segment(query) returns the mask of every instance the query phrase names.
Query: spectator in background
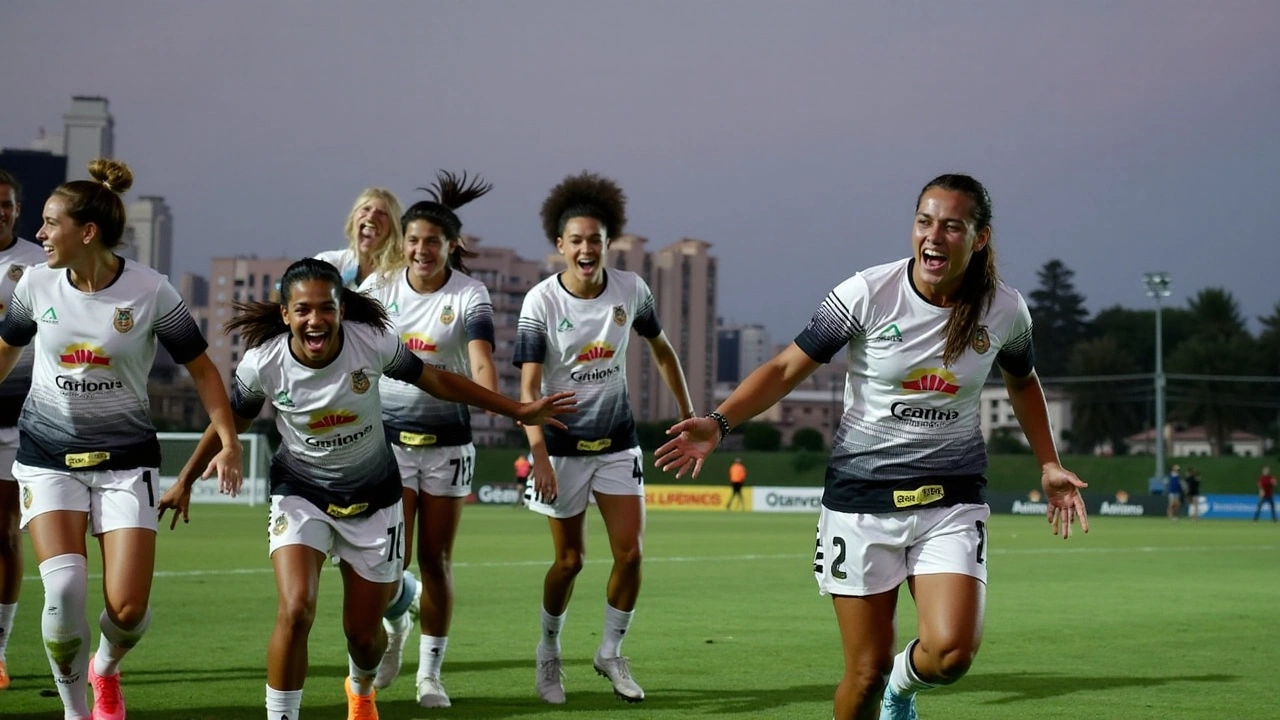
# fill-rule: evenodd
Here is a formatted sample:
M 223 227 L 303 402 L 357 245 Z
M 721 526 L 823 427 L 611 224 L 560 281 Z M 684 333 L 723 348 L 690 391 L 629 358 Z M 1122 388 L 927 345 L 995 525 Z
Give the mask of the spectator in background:
M 513 463 L 515 476 L 515 481 L 518 492 L 515 504 L 516 508 L 524 506 L 524 496 L 530 472 L 532 468 L 532 464 L 527 455 L 521 453 Z
M 1199 515 L 1199 510 L 1198 501 L 1200 494 L 1201 479 L 1197 468 L 1192 467 L 1188 469 L 1187 477 L 1184 480 L 1185 498 L 1185 502 L 1189 519 L 1193 521 L 1198 519 Z
M 1172 521 L 1176 521 L 1181 511 L 1183 495 L 1183 488 L 1180 470 L 1180 466 L 1176 464 L 1172 466 L 1166 481 L 1166 492 L 1168 497 L 1167 512 L 1168 518 Z
M 729 470 L 729 476 L 731 485 L 732 493 L 726 506 L 726 510 L 730 510 L 735 499 L 737 499 L 741 509 L 745 511 L 745 502 L 742 493 L 742 489 L 745 483 L 747 476 L 747 471 L 745 466 L 740 457 L 735 459 Z
M 1269 505 L 1273 522 L 1277 521 L 1274 499 L 1274 493 L 1278 479 L 1271 474 L 1269 466 L 1263 466 L 1261 475 L 1258 480 L 1258 487 L 1259 501 L 1253 519 L 1256 522 L 1259 518 L 1264 503 Z

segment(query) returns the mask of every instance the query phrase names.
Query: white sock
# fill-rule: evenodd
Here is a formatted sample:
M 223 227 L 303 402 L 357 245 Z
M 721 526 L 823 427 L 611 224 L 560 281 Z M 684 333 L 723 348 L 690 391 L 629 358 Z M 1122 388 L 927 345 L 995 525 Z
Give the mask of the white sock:
M 17 608 L 17 602 L 10 604 L 0 604 L 0 661 L 4 661 L 6 657 L 6 651 L 8 638 L 12 631 L 13 623 Z
M 300 713 L 300 707 L 303 691 L 302 689 L 289 691 L 276 690 L 267 685 L 266 690 L 266 698 L 267 720 L 298 720 Z
M 552 615 L 543 608 L 541 612 L 541 639 L 537 650 L 538 658 L 543 659 L 560 656 L 561 652 L 560 637 L 567 611 L 559 616 Z
M 353 691 L 358 695 L 363 696 L 369 696 L 373 691 L 373 682 L 378 670 L 377 666 L 371 669 L 367 669 L 359 668 L 353 659 L 349 656 L 349 674 Z
M 143 636 L 149 627 L 151 616 L 149 606 L 141 622 L 134 628 L 126 630 L 115 625 L 110 619 L 104 608 L 99 619 L 101 634 L 97 652 L 94 659 L 96 675 L 107 676 L 118 674 L 120 661 L 137 643 Z
M 911 654 L 920 640 L 916 639 L 909 643 L 904 650 L 895 657 L 893 666 L 888 681 L 888 688 L 896 695 L 903 697 L 909 697 L 921 691 L 936 687 L 936 685 L 925 681 L 920 678 L 911 659 Z
M 615 658 L 620 656 L 620 648 L 625 635 L 631 623 L 634 611 L 625 612 L 615 609 L 606 602 L 604 617 L 604 626 L 598 656 L 604 658 Z
M 419 681 L 427 677 L 439 677 L 448 642 L 448 637 L 440 637 L 420 635 L 420 661 L 417 677 Z
M 66 717 L 90 718 L 90 710 L 87 698 L 87 675 L 90 640 L 90 632 L 85 613 L 87 590 L 87 565 L 85 557 L 77 554 L 63 554 L 40 563 L 39 568 L 45 591 L 45 599 L 41 622 L 43 639 L 57 690 L 64 706 Z

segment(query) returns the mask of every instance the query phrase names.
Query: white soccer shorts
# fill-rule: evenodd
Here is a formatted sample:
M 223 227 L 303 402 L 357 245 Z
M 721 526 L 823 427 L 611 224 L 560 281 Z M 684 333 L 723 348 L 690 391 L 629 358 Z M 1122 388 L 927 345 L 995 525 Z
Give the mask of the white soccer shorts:
M 462 446 L 416 447 L 393 444 L 392 448 L 400 472 L 403 488 L 437 497 L 466 497 L 471 491 L 476 453 L 474 445 L 470 443 Z
M 397 502 L 366 517 L 337 519 L 332 517 L 302 497 L 273 495 L 268 521 L 269 555 L 284 546 L 301 544 L 346 562 L 364 579 L 377 583 L 396 583 L 402 575 L 404 551 L 404 527 L 402 503 Z
M 586 511 L 592 492 L 604 495 L 632 495 L 644 498 L 642 451 L 638 446 L 620 452 L 589 456 L 552 456 L 550 460 L 557 477 L 558 495 L 549 503 L 534 495 L 535 477 L 531 475 L 527 484 L 526 495 L 529 509 L 544 515 L 559 518 L 573 517 Z
M 115 530 L 130 528 L 157 529 L 157 504 L 159 497 L 157 486 L 159 472 L 157 468 L 94 471 L 90 470 L 74 471 L 34 467 L 15 462 L 12 469 L 19 484 L 21 508 L 20 526 L 25 528 L 32 518 L 44 513 L 55 511 L 72 511 L 88 513 L 91 533 L 97 535 Z

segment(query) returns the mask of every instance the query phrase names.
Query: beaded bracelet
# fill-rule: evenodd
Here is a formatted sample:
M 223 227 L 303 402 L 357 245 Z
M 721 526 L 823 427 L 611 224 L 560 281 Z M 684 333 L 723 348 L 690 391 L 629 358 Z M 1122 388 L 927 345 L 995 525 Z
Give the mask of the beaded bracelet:
M 720 432 L 720 442 L 730 433 L 731 429 L 729 422 L 725 416 L 718 412 L 713 411 L 706 413 L 705 417 L 710 418 L 714 420 L 718 423 Z

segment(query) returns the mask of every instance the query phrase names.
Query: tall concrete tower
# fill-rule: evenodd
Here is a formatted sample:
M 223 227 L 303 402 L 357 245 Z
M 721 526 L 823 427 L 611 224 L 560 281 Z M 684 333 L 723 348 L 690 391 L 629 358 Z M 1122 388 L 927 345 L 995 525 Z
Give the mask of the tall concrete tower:
M 89 161 L 101 157 L 113 157 L 114 121 L 108 110 L 108 99 L 99 97 L 74 96 L 70 111 L 63 116 L 65 152 L 67 159 L 67 180 L 90 179 L 87 168 Z
M 173 220 L 170 208 L 162 196 L 142 196 L 128 205 L 124 241 L 119 249 L 121 255 L 147 265 L 167 276 L 171 270 Z

